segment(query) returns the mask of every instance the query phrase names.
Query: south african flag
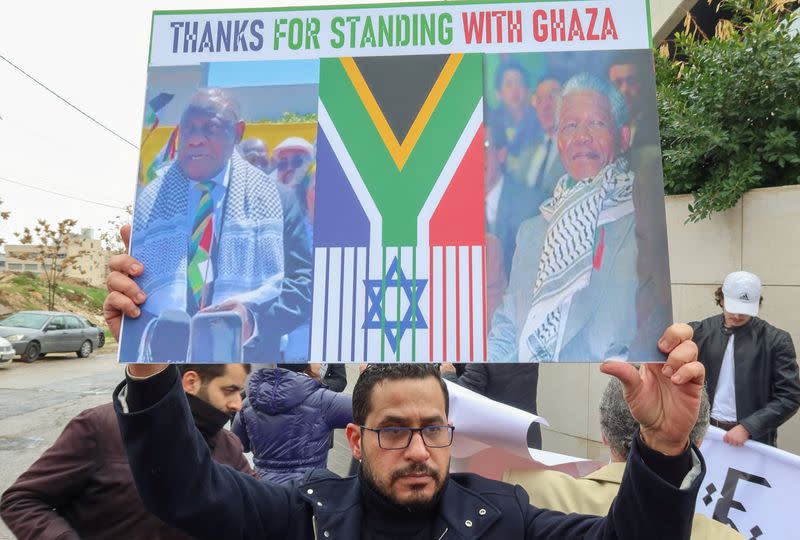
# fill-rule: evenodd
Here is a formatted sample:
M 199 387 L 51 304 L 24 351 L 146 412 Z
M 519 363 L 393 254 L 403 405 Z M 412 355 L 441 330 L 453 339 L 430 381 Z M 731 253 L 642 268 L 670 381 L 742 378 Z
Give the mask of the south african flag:
M 320 67 L 317 154 L 317 190 L 314 230 L 313 304 L 310 358 L 320 362 L 441 361 L 457 362 L 484 361 L 486 357 L 483 162 L 483 69 L 481 55 L 443 55 L 322 59 Z

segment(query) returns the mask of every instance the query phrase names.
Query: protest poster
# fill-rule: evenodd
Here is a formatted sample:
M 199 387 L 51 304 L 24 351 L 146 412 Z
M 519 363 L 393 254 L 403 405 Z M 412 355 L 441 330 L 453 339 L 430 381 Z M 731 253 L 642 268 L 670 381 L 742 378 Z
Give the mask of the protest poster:
M 138 319 L 125 318 L 119 355 L 121 362 L 586 362 L 607 360 L 660 361 L 655 343 L 671 317 L 662 179 L 647 3 L 640 0 L 575 2 L 437 2 L 154 13 L 141 156 L 137 180 L 131 253 L 145 264 L 138 283 L 148 295 Z

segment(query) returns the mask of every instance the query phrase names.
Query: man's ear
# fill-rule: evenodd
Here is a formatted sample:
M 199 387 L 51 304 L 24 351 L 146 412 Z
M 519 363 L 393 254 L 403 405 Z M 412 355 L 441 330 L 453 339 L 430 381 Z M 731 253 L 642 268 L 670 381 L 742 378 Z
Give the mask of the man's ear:
M 361 446 L 362 442 L 362 431 L 360 427 L 353 423 L 349 423 L 346 428 L 346 434 L 351 450 L 353 456 L 356 460 L 361 461 L 363 455 Z
M 182 376 L 181 381 L 183 389 L 187 394 L 196 395 L 199 391 L 202 385 L 202 381 L 199 375 L 196 371 L 188 370 Z
M 239 144 L 241 142 L 245 128 L 245 121 L 240 121 L 235 124 L 234 129 L 235 140 L 235 144 Z

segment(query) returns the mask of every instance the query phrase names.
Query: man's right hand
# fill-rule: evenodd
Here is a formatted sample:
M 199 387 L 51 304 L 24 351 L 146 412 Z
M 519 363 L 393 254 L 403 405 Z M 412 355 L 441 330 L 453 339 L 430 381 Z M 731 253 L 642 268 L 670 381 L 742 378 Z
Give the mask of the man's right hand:
M 112 256 L 109 262 L 110 273 L 107 278 L 107 288 L 109 292 L 104 302 L 103 309 L 104 318 L 114 338 L 119 342 L 120 329 L 123 315 L 134 318 L 140 316 L 140 310 L 138 306 L 145 302 L 146 294 L 138 286 L 132 278 L 141 275 L 144 269 L 142 264 L 136 259 L 126 254 Z M 130 375 L 138 377 L 146 377 L 162 371 L 167 365 L 147 363 L 149 364 L 130 364 L 128 367 Z M 124 225 L 119 231 L 127 250 L 130 242 L 130 225 Z

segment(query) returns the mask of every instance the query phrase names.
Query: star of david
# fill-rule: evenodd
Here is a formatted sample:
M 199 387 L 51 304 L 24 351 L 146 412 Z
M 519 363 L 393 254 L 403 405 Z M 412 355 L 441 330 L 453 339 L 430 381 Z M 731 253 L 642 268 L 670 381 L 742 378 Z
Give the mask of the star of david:
M 424 279 L 418 279 L 414 280 L 406 278 L 401 267 L 398 271 L 398 262 L 395 256 L 383 279 L 365 279 L 364 283 L 369 303 L 366 319 L 362 327 L 366 329 L 381 329 L 383 324 L 384 334 L 389 342 L 392 352 L 396 352 L 397 344 L 402 338 L 406 330 L 410 330 L 414 326 L 421 329 L 428 329 L 427 324 L 419 306 L 419 300 L 423 292 L 428 280 Z M 380 308 L 383 296 L 382 282 L 385 282 L 385 291 L 388 296 L 390 289 L 401 289 L 409 302 L 403 317 L 399 320 L 389 320 Z M 416 322 L 411 321 L 416 310 Z

